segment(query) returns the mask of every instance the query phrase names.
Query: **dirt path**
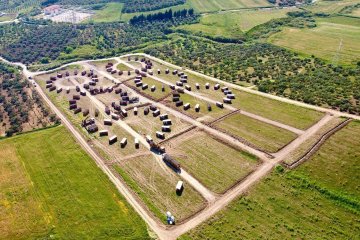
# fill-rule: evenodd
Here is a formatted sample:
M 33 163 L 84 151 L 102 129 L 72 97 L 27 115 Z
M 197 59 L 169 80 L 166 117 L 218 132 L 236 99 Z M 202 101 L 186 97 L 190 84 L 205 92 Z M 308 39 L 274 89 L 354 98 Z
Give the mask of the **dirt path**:
M 170 239 L 175 239 L 185 233 L 194 228 L 211 217 L 212 216 L 225 207 L 231 202 L 241 195 L 253 185 L 267 175 L 278 164 L 285 159 L 287 155 L 295 149 L 301 144 L 312 137 L 315 133 L 318 130 L 327 123 L 334 117 L 328 114 L 322 118 L 319 122 L 307 130 L 298 138 L 290 144 L 285 147 L 282 151 L 280 151 L 276 158 L 271 161 L 264 162 L 257 170 L 248 176 L 245 180 L 240 183 L 234 188 L 229 191 L 222 196 L 216 201 L 204 210 L 192 218 L 188 221 L 169 230 L 170 234 L 173 237 Z
M 170 240 L 174 239 L 197 226 L 208 219 L 226 206 L 232 201 L 242 194 L 258 181 L 267 175 L 272 169 L 275 166 L 286 158 L 288 154 L 313 136 L 315 132 L 319 129 L 334 117 L 328 114 L 313 126 L 304 132 L 295 140 L 280 151 L 275 154 L 275 159 L 270 160 L 261 153 L 247 146 L 237 142 L 237 140 L 230 137 L 204 125 L 189 117 L 163 105 L 158 103 L 150 102 L 158 106 L 180 118 L 191 123 L 196 126 L 209 132 L 214 135 L 239 146 L 264 160 L 264 163 L 245 179 L 236 186 L 226 193 L 210 203 L 209 206 L 182 224 L 167 229 L 164 225 L 158 223 L 137 200 L 127 186 L 123 183 L 112 173 L 108 167 L 96 153 L 91 148 L 81 135 L 54 104 L 50 100 L 39 86 L 34 87 L 39 94 L 58 117 L 74 136 L 81 146 L 86 150 L 96 163 L 109 178 L 118 190 L 145 221 L 148 225 L 150 229 L 156 233 L 159 239 Z M 343 113 L 337 111 L 309 105 L 302 103 L 266 94 L 251 90 L 235 85 L 234 87 L 241 90 L 300 106 L 305 107 L 324 112 L 332 113 L 336 116 L 344 116 L 360 120 L 359 116 Z M 22 67 L 26 77 L 34 76 L 38 74 L 46 73 L 45 71 L 39 72 L 31 72 L 27 70 L 26 66 L 20 63 L 11 63 L 7 61 L 5 62 Z M 210 80 L 223 83 L 232 87 L 234 85 L 206 76 Z M 128 131 L 134 131 L 123 124 L 120 122 L 121 126 L 125 127 Z M 106 73 L 104 74 L 111 80 L 116 79 Z M 89 61 L 79 61 L 78 63 L 86 63 Z M 195 73 L 191 71 L 193 74 L 197 74 L 203 77 L 205 76 L 201 74 Z M 165 62 L 156 58 L 155 61 Z M 65 65 L 66 66 L 73 64 L 73 62 Z M 148 57 L 148 55 L 138 54 Z M 136 132 L 134 136 L 138 136 Z M 196 185 L 198 183 L 192 182 Z M 101 102 L 96 104 L 102 104 Z
M 183 169 L 179 175 L 188 183 L 195 189 L 209 202 L 215 201 L 215 194 L 210 191 L 203 185 L 189 174 Z M 147 142 L 143 135 L 141 135 L 134 130 L 124 121 L 118 120 L 119 121 L 114 121 L 115 123 L 130 134 L 135 138 L 139 139 L 140 143 L 143 144 L 150 152 L 150 146 Z M 105 105 L 101 102 L 95 97 L 91 95 L 89 95 L 90 100 L 96 105 L 101 113 L 106 116 L 105 110 Z M 95 67 L 93 67 L 99 74 L 119 84 L 121 81 L 115 78 L 111 75 L 104 71 L 99 70 Z M 156 159 L 160 166 L 166 171 L 171 171 L 162 160 L 162 156 L 156 154 L 151 152 Z M 128 91 L 134 91 L 124 85 L 123 85 Z M 81 85 L 79 89 L 82 89 Z
M 213 135 L 225 141 L 230 142 L 235 145 L 244 150 L 256 156 L 262 160 L 264 161 L 268 160 L 268 156 L 264 153 L 260 151 L 250 147 L 244 144 L 235 138 L 232 137 L 224 133 L 214 129 L 204 124 L 199 122 L 188 116 L 169 107 L 159 102 L 156 102 L 150 99 L 147 99 L 148 102 L 160 108 L 185 121 L 199 128 L 204 130 Z M 99 74 L 105 76 L 109 79 L 116 82 L 120 81 L 114 77 L 106 72 L 99 70 L 97 70 Z M 129 91 L 133 91 L 132 89 L 127 87 L 124 85 Z
M 163 64 L 176 69 L 180 69 L 190 73 L 207 79 L 211 81 L 223 84 L 226 86 L 240 90 L 257 95 L 276 100 L 294 105 L 326 113 L 330 113 L 336 116 L 341 116 L 354 119 L 360 120 L 360 116 L 355 115 L 334 110 L 317 106 L 312 105 L 301 102 L 270 94 L 261 92 L 259 91 L 244 87 L 234 84 L 212 77 L 199 73 L 189 69 L 185 69 L 165 61 L 144 53 L 136 53 L 134 54 L 130 54 L 125 56 L 132 56 L 136 55 L 143 56 Z
M 287 130 L 295 133 L 299 135 L 303 133 L 305 131 L 290 126 L 279 122 L 268 119 L 252 113 L 242 110 L 241 109 L 240 113 L 249 117 L 268 124 Z M 215 105 L 217 101 L 199 94 L 195 92 L 185 90 L 186 94 L 213 104 Z M 165 80 L 161 78 L 154 76 L 148 75 L 148 77 L 167 85 L 172 85 L 172 83 Z M 231 111 L 235 111 L 239 109 L 227 104 L 224 104 L 224 108 L 225 108 Z M 120 59 L 118 59 L 119 62 L 133 69 L 136 69 L 136 67 Z

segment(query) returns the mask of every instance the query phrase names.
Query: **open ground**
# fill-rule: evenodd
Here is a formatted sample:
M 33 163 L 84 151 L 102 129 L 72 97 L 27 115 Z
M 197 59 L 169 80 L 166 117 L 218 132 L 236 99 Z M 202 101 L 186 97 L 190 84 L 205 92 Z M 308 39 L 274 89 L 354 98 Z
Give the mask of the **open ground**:
M 175 239 L 208 219 L 241 195 L 251 186 L 264 177 L 278 164 L 287 159 L 289 155 L 307 141 L 315 136 L 317 132 L 332 120 L 340 116 L 349 116 L 356 119 L 356 116 L 316 107 L 311 107 L 312 110 L 302 107 L 303 104 L 287 100 L 275 101 L 278 98 L 254 92 L 186 70 L 192 89 L 195 89 L 193 77 L 202 84 L 200 91 L 186 90 L 179 96 L 186 101 L 194 101 L 191 107 L 198 102 L 204 101 L 210 103 L 221 114 L 212 116 L 212 122 L 201 122 L 202 117 L 192 116 L 184 109 L 148 98 L 145 94 L 123 84 L 118 75 L 109 73 L 103 65 L 92 65 L 86 61 L 76 62 L 88 71 L 93 70 L 100 80 L 98 86 L 113 86 L 117 84 L 131 96 L 138 96 L 138 102 L 129 106 L 133 107 L 137 104 L 150 104 L 157 107 L 161 113 L 167 112 L 172 120 L 184 122 L 184 124 L 196 128 L 177 132 L 171 139 L 167 140 L 167 134 L 164 143 L 158 140 L 168 153 L 181 163 L 181 171 L 175 172 L 165 164 L 156 152 L 148 151 L 150 147 L 142 133 L 133 126 L 126 122 L 127 118 L 137 118 L 131 110 L 123 120 L 112 120 L 113 128 L 118 127 L 119 131 L 111 130 L 117 135 L 126 134 L 128 140 L 138 138 L 143 149 L 134 149 L 134 142 L 130 142 L 122 149 L 118 143 L 110 145 L 105 141 L 102 146 L 103 152 L 99 155 L 99 148 L 93 147 L 102 142 L 92 134 L 88 134 L 79 124 L 82 118 L 74 114 L 63 101 L 55 99 L 67 97 L 65 92 L 56 93 L 59 88 L 55 83 L 62 82 L 61 78 L 54 81 L 55 91 L 49 92 L 43 82 L 56 73 L 32 73 L 23 68 L 27 77 L 42 74 L 36 79 L 40 86 L 35 88 L 93 158 L 125 197 L 160 239 Z M 221 127 L 221 123 L 228 121 L 239 112 L 252 119 L 244 120 L 248 125 L 253 124 L 262 130 L 256 133 L 261 138 L 267 139 L 272 131 L 282 136 L 277 129 L 291 131 L 288 140 L 275 147 L 274 153 L 268 154 L 254 147 L 258 142 L 248 143 L 212 126 L 214 124 Z M 80 97 L 79 106 L 95 106 L 99 111 L 99 117 L 94 117 L 92 111 L 90 114 L 101 129 L 103 119 L 109 117 L 105 110 L 106 105 L 100 97 L 107 95 L 118 103 L 121 97 L 107 93 L 92 95 L 84 87 L 84 82 L 77 82 L 73 76 L 69 82 L 87 94 Z M 179 77 L 171 73 L 156 75 L 157 66 L 154 66 L 154 76 L 147 74 L 144 80 L 150 79 L 166 85 L 167 90 Z M 215 106 L 215 101 L 221 102 L 224 95 L 221 91 L 212 89 L 216 83 L 229 88 L 236 96 L 232 104 L 223 104 L 223 108 Z M 178 225 L 170 227 L 164 225 L 165 211 L 171 209 L 180 221 Z M 181 199 L 176 199 L 175 186 L 179 179 L 184 180 L 185 188 Z M 110 61 L 123 64 L 135 70 L 142 66 L 140 59 L 136 68 L 132 65 L 133 61 L 128 61 L 124 58 L 114 58 Z M 154 65 L 159 64 L 166 68 L 182 69 L 149 56 L 145 57 L 152 60 Z M 178 212 L 178 208 L 189 201 L 194 201 L 194 206 L 186 212 Z M 161 194 L 163 202 L 151 206 L 151 201 L 156 201 L 157 194 Z M 159 182 L 162 176 L 169 176 L 163 187 Z M 212 85 L 207 93 L 203 89 L 206 81 Z M 135 151 L 122 155 L 118 152 L 132 148 Z M 207 109 L 200 108 L 205 117 L 211 116 Z M 240 132 L 239 137 L 251 141 L 249 137 Z M 236 120 L 230 120 L 230 126 L 238 124 Z M 155 121 L 159 121 L 159 117 L 147 116 Z M 208 176 L 203 172 L 214 172 L 213 176 Z M 196 158 L 205 159 L 198 164 Z M 72 88 L 69 96 L 76 94 Z M 112 114 L 119 114 L 110 107 Z M 110 156 L 120 156 L 113 160 Z M 227 167 L 229 176 L 224 171 Z M 141 59 L 145 55 L 139 54 Z M 136 76 L 132 70 L 131 75 Z M 222 159 L 221 163 L 216 162 Z

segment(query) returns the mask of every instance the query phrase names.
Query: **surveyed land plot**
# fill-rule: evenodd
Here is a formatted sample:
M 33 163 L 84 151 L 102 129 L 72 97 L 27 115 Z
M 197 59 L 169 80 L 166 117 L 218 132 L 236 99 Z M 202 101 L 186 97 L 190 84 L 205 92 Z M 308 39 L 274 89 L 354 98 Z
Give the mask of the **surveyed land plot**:
M 335 118 L 331 120 L 317 131 L 312 138 L 311 138 L 302 144 L 296 149 L 290 153 L 284 162 L 288 164 L 292 164 L 293 163 L 299 159 L 310 150 L 312 146 L 318 142 L 321 138 L 324 135 L 329 131 L 334 128 L 338 125 L 345 121 L 345 119 L 341 118 Z
M 149 239 L 146 225 L 97 166 L 93 160 L 84 152 L 64 127 L 56 127 L 0 141 L 1 150 L 0 175 L 5 178 L 0 184 L 0 202 L 7 204 L 1 208 L 0 239 L 48 238 L 55 237 L 61 239 L 84 239 L 88 238 L 97 239 L 105 237 L 115 239 Z
M 273 120 L 300 129 L 304 130 L 310 127 L 322 118 L 324 114 L 320 112 L 293 105 L 257 95 L 236 89 L 229 88 L 235 96 L 235 99 L 231 101 L 233 107 Z M 193 92 L 216 101 L 222 102 L 225 96 L 221 89 L 225 85 L 221 84 L 219 90 L 214 90 L 214 86 L 216 82 L 207 79 L 190 73 L 185 70 L 183 71 L 188 77 L 188 81 L 187 85 L 191 86 Z M 154 76 L 158 77 L 173 84 L 180 80 L 180 76 L 172 74 L 175 69 L 152 60 L 154 72 Z M 208 82 L 210 86 L 208 90 L 204 87 Z M 165 75 L 165 69 L 169 69 L 170 73 Z M 196 89 L 196 83 L 199 83 L 200 89 Z M 157 69 L 161 70 L 160 74 L 157 73 Z
M 129 116 L 124 121 L 133 129 L 137 132 L 142 135 L 150 135 L 154 139 L 156 139 L 155 133 L 159 131 L 161 132 L 164 125 L 162 120 L 160 120 L 159 116 L 153 118 L 152 111 L 147 115 L 144 114 L 144 107 L 138 109 L 138 114 L 136 115 L 133 114 L 133 110 L 129 112 Z M 161 115 L 166 113 L 168 116 L 168 120 L 171 120 L 171 125 L 169 125 L 171 132 L 165 134 L 167 139 L 168 138 L 181 132 L 186 130 L 192 126 L 188 123 L 178 118 L 173 115 L 163 111 L 161 111 Z
M 99 109 L 99 106 L 95 105 L 88 96 L 89 92 L 86 92 L 87 96 L 81 96 L 79 100 L 76 101 L 77 108 L 82 108 L 79 113 L 75 114 L 74 111 L 69 109 L 69 100 L 73 100 L 73 95 L 81 95 L 72 88 L 68 94 L 65 89 L 59 93 L 55 90 L 50 92 L 49 90 L 45 88 L 45 78 L 47 81 L 50 75 L 46 75 L 35 78 L 39 84 L 52 101 L 80 131 L 85 138 L 92 141 L 92 144 L 96 150 L 104 159 L 109 160 L 116 161 L 126 156 L 140 152 L 145 150 L 145 148 L 141 143 L 137 149 L 135 146 L 135 140 L 133 136 L 116 124 L 116 120 L 112 120 L 112 125 L 110 126 L 104 124 L 104 119 L 111 119 L 111 116 L 105 115 L 103 113 L 104 109 Z M 108 136 L 100 136 L 98 132 L 94 133 L 88 133 L 81 125 L 83 120 L 89 117 L 94 118 L 99 129 L 100 130 L 108 130 Z M 109 97 L 110 93 L 106 93 L 95 96 L 109 105 L 118 99 Z M 109 137 L 113 136 L 117 136 L 117 141 L 113 144 L 109 145 Z M 128 139 L 125 147 L 120 147 L 120 141 L 124 138 Z M 84 116 L 83 112 L 88 109 L 90 114 Z M 95 112 L 99 111 L 97 118 Z
M 165 147 L 170 155 L 180 162 L 183 168 L 187 170 L 190 174 L 196 178 L 212 191 L 218 193 L 222 193 L 246 176 L 256 168 L 259 162 L 255 157 L 230 146 L 216 139 L 212 136 L 203 131 L 193 130 L 177 138 L 165 143 Z
M 358 226 L 357 221 L 360 195 L 358 181 L 360 172 L 358 168 L 360 159 L 359 150 L 360 122 L 352 122 L 329 138 L 314 156 L 306 162 L 294 170 L 287 172 L 280 167 L 264 180 L 260 182 L 244 196 L 235 201 L 229 206 L 195 229 L 184 235 L 181 239 L 201 239 L 205 237 L 213 239 L 225 238 L 229 239 L 248 238 L 269 238 L 273 239 L 286 238 L 321 238 L 325 235 L 335 239 L 350 239 L 358 235 Z
M 157 217 L 163 222 L 165 221 L 166 212 L 169 211 L 175 216 L 178 222 L 190 216 L 205 207 L 205 201 L 198 192 L 195 191 L 191 186 L 184 183 L 184 190 L 180 196 L 176 194 L 176 185 L 180 178 L 176 173 L 166 167 L 160 165 L 158 161 L 152 154 L 136 157 L 123 161 L 114 167 L 117 171 L 130 187 L 142 200 L 153 213 Z
M 294 133 L 257 120 L 238 113 L 225 118 L 225 119 L 215 123 L 214 126 L 222 131 L 226 132 L 230 135 L 244 139 L 258 148 L 264 151 L 272 153 L 277 151 L 286 145 L 298 136 Z

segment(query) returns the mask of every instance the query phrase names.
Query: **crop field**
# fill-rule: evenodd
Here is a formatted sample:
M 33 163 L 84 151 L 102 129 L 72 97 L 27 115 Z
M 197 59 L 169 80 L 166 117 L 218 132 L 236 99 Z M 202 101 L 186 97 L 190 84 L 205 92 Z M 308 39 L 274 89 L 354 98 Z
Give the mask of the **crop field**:
M 186 234 L 181 239 L 202 239 L 206 237 L 212 239 L 226 238 L 230 239 L 247 238 L 269 238 L 273 239 L 286 238 L 307 238 L 314 239 L 326 236 L 332 239 L 354 239 L 358 234 L 359 203 L 360 199 L 359 185 L 357 180 L 360 176 L 359 165 L 360 157 L 358 152 L 359 146 L 360 122 L 353 122 L 330 138 L 312 158 L 295 170 L 288 172 L 281 173 L 281 167 L 260 183 L 247 194 L 236 201 L 205 223 Z
M 200 12 L 212 12 L 224 10 L 235 9 L 245 8 L 256 7 L 263 7 L 270 6 L 272 5 L 268 2 L 264 0 L 229 0 L 225 1 L 219 0 L 189 0 L 189 5 L 197 11 Z
M 150 239 L 145 224 L 119 193 L 114 186 L 84 151 L 79 146 L 64 127 L 57 127 L 0 141 L 1 152 L 0 171 L 0 200 L 1 204 L 0 239 L 44 239 L 48 238 L 69 239 L 84 239 L 88 238 L 97 239 L 104 237 L 115 239 L 123 238 L 130 239 Z
M 187 30 L 194 33 L 198 33 L 202 32 L 206 35 L 233 38 L 238 38 L 243 36 L 243 33 L 251 29 L 256 26 L 267 22 L 273 19 L 279 18 L 286 17 L 286 13 L 294 10 L 290 9 L 268 9 L 264 10 L 258 9 L 260 10 L 245 10 L 237 12 L 229 12 L 209 14 L 201 16 L 200 23 L 185 25 L 177 27 L 177 29 Z
M 255 157 L 246 153 L 229 146 L 215 139 L 210 135 L 202 131 L 193 130 L 185 134 L 180 137 L 165 143 L 165 147 L 168 153 L 178 160 L 184 169 L 185 169 L 196 178 L 211 190 L 218 193 L 222 193 L 255 169 L 259 162 Z
M 218 128 L 227 133 L 242 138 L 258 147 L 263 150 L 269 152 L 276 152 L 297 137 L 295 133 L 288 131 L 260 121 L 254 119 L 241 114 L 234 114 L 221 121 L 215 123 L 214 125 Z
M 115 168 L 132 189 L 145 202 L 148 207 L 160 220 L 165 221 L 164 215 L 168 211 L 175 215 L 178 222 L 187 217 L 193 214 L 205 206 L 204 200 L 199 193 L 194 190 L 191 186 L 185 183 L 184 190 L 181 196 L 177 196 L 175 189 L 177 182 L 181 179 L 172 171 L 163 164 L 158 162 L 162 160 L 156 160 L 155 157 L 150 154 L 145 156 L 136 157 L 123 161 L 117 166 Z
M 162 101 L 165 105 L 167 105 L 180 112 L 184 113 L 189 116 L 201 122 L 209 123 L 231 112 L 230 111 L 230 110 L 223 108 L 222 109 L 218 107 L 214 104 L 211 104 L 203 100 L 197 98 L 187 94 L 181 94 L 180 96 L 180 100 L 183 101 L 184 105 L 188 103 L 190 104 L 190 109 L 186 110 L 185 111 L 184 106 L 182 106 L 176 107 L 176 105 L 172 100 L 172 95 Z M 198 103 L 200 107 L 200 111 L 196 113 L 195 107 Z M 211 111 L 208 111 L 208 103 L 211 107 Z
M 348 24 L 347 17 L 336 17 L 330 20 L 326 19 L 317 19 L 317 24 L 318 26 L 312 29 L 304 29 L 286 28 L 282 31 L 273 35 L 268 39 L 271 43 L 299 52 L 309 55 L 313 55 L 322 58 L 331 62 L 336 55 L 340 44 L 342 41 L 342 48 L 339 54 L 339 58 L 338 62 L 344 64 L 356 64 L 360 59 L 360 47 L 358 43 L 360 42 L 360 19 L 351 19 L 352 24 Z
M 308 128 L 321 119 L 324 114 L 319 112 L 282 102 L 235 89 L 230 89 L 236 95 L 236 99 L 232 102 L 232 106 L 266 118 L 276 121 L 301 129 L 306 129 Z M 185 70 L 184 73 L 188 75 L 188 85 L 192 87 L 192 91 L 214 100 L 222 102 L 224 95 L 220 90 L 215 91 L 213 88 L 216 83 L 199 76 L 192 74 Z M 179 81 L 179 77 L 172 74 L 173 68 L 167 66 L 152 60 L 154 72 L 154 76 L 158 77 L 173 84 Z M 189 95 L 183 94 L 181 98 L 185 97 L 191 103 L 196 104 L 199 100 Z M 200 113 L 195 113 L 188 111 L 192 116 L 201 117 Z M 210 82 L 210 89 L 205 89 L 205 84 Z M 165 69 L 170 69 L 170 74 L 164 74 Z M 195 86 L 196 82 L 200 85 L 200 89 L 198 91 Z M 161 69 L 161 74 L 157 74 L 157 69 Z M 165 99 L 170 103 L 171 99 Z M 204 102 L 206 108 L 207 103 Z
M 163 125 L 161 120 L 157 117 L 153 117 L 151 112 L 145 116 L 143 112 L 144 108 L 138 108 L 138 115 L 134 116 L 133 112 L 129 112 L 129 117 L 124 120 L 127 124 L 137 132 L 142 135 L 149 135 L 156 139 L 155 132 L 160 131 L 161 133 L 161 128 Z M 185 130 L 189 128 L 191 125 L 184 121 L 166 112 L 162 111 L 161 110 L 161 114 L 166 113 L 172 122 L 171 129 L 171 133 L 167 133 L 165 134 L 167 138 L 172 136 Z

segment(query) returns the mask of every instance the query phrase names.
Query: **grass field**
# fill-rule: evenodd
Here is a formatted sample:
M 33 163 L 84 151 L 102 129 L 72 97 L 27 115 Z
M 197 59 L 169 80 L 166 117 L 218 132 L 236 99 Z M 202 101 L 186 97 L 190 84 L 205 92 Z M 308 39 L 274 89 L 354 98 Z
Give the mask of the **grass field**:
M 290 142 L 298 136 L 296 134 L 280 128 L 264 123 L 241 114 L 234 114 L 215 124 L 215 126 L 232 135 L 234 135 L 242 138 L 253 144 L 263 150 L 269 152 L 277 152 L 281 148 Z
M 190 131 L 190 132 L 165 144 L 168 153 L 178 160 L 184 169 L 185 169 L 193 176 L 198 179 L 211 190 L 218 193 L 221 193 L 225 191 L 234 184 L 255 169 L 258 163 L 257 159 L 253 156 L 231 147 L 215 139 L 210 135 L 201 131 Z
M 98 11 L 96 11 L 95 15 L 91 17 L 92 18 L 88 21 L 99 22 L 113 22 L 120 21 L 122 13 L 121 12 L 123 7 L 123 3 L 113 2 L 109 3 L 107 3 L 105 7 L 102 9 Z
M 175 191 L 176 184 L 180 179 L 173 171 L 166 167 L 161 166 L 152 154 L 133 158 L 120 162 L 122 163 L 114 167 L 126 181 L 129 185 L 146 204 L 153 213 L 164 222 L 166 219 L 166 212 L 170 211 L 176 218 L 178 222 L 185 218 L 188 217 L 205 206 L 204 200 L 191 186 L 184 183 L 184 190 L 182 195 L 178 196 Z
M 318 0 L 320 1 L 316 1 L 316 3 L 309 6 L 305 6 L 305 9 L 312 11 L 310 12 L 319 13 L 319 12 L 333 14 L 335 13 L 339 13 L 344 7 L 352 5 L 358 3 L 358 0 L 346 0 L 336 1 Z
M 144 223 L 96 165 L 78 145 L 64 127 L 57 127 L 0 141 L 1 152 L 0 171 L 0 211 L 1 215 L 0 228 L 0 239 L 128 239 L 149 239 L 146 227 Z
M 71 53 L 67 54 L 63 52 L 62 52 L 58 58 L 60 60 L 76 58 L 81 57 L 90 57 L 97 53 L 99 53 L 99 51 L 95 46 L 89 45 L 83 45 L 74 49 Z
M 331 137 L 314 157 L 295 170 L 281 174 L 274 172 L 247 193 L 247 195 L 240 198 L 205 223 L 181 237 L 182 240 L 195 239 L 306 239 L 357 239 L 359 231 L 360 189 L 358 180 L 360 176 L 359 165 L 360 159 L 359 150 L 360 122 L 351 124 Z
M 0 23 L 6 21 L 10 21 L 15 19 L 16 18 L 16 14 L 5 14 L 7 15 L 0 16 Z
M 290 9 L 268 9 L 264 10 L 245 10 L 237 12 L 228 12 L 211 14 L 203 15 L 200 19 L 200 23 L 180 26 L 176 29 L 181 29 L 197 33 L 201 32 L 207 35 L 215 37 L 217 36 L 233 38 L 238 38 L 243 36 L 243 32 L 245 32 L 256 26 L 267 22 L 272 19 L 286 17 L 286 13 L 294 10 Z
M 242 91 L 241 90 L 231 89 L 236 96 L 236 98 L 233 102 L 233 106 L 269 119 L 277 121 L 301 129 L 307 129 L 319 120 L 320 120 L 324 113 L 322 113 L 286 103 Z M 211 99 L 222 102 L 224 95 L 220 90 L 214 91 L 213 89 L 215 82 L 206 79 L 190 73 L 186 70 L 184 71 L 188 76 L 188 85 L 192 86 L 192 91 L 196 92 Z M 155 70 L 160 69 L 161 73 L 160 75 L 154 70 L 154 75 L 167 81 L 174 84 L 179 80 L 179 76 L 171 74 L 164 74 L 165 69 L 169 69 L 172 73 L 173 68 L 161 64 L 155 61 L 152 61 Z M 186 94 L 183 94 L 184 102 L 188 101 L 193 105 L 199 102 L 199 100 Z M 195 117 L 202 117 L 204 113 L 198 114 L 192 109 L 187 112 Z M 210 89 L 206 90 L 204 86 L 206 83 L 210 83 Z M 198 82 L 200 86 L 200 90 L 197 90 L 195 86 Z M 219 117 L 222 115 L 216 113 L 214 117 Z M 206 102 L 202 103 L 206 108 Z M 171 101 L 169 97 L 168 101 Z
M 271 6 L 271 4 L 265 0 L 229 0 L 225 1 L 221 0 L 189 0 L 189 5 L 197 11 L 200 12 L 211 12 L 224 10 L 235 9 L 245 8 L 256 7 L 262 7 Z
M 350 15 L 352 16 L 359 17 L 360 17 L 360 8 L 357 8 L 353 10 Z
M 286 28 L 282 31 L 273 35 L 269 39 L 269 41 L 274 44 L 299 52 L 309 55 L 314 55 L 320 58 L 322 58 L 331 62 L 336 54 L 338 50 L 340 42 L 342 41 L 342 48 L 339 54 L 339 63 L 348 64 L 356 64 L 360 59 L 360 45 L 358 44 L 360 41 L 360 19 L 340 17 L 317 19 L 317 27 L 312 29 L 306 29 Z
M 312 138 L 307 141 L 303 143 L 296 149 L 288 155 L 284 162 L 288 164 L 291 164 L 300 158 L 326 133 L 335 127 L 342 122 L 346 120 L 345 119 L 339 118 L 334 118 L 329 122 L 322 127 L 316 132 Z

